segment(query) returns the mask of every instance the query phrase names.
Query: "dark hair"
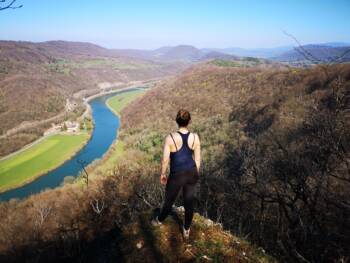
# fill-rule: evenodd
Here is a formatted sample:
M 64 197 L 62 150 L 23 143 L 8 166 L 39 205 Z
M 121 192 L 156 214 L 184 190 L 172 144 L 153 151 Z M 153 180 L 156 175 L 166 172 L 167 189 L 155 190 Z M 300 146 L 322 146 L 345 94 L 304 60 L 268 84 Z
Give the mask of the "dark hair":
M 177 114 L 176 119 L 177 124 L 181 127 L 186 127 L 189 123 L 191 119 L 191 117 L 189 111 L 182 109 L 180 109 Z

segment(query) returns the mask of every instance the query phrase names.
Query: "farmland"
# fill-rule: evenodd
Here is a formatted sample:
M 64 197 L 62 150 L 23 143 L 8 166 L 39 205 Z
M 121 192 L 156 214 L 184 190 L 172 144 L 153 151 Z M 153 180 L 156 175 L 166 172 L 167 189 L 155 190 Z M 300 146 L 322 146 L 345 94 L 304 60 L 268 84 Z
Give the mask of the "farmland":
M 86 132 L 78 135 L 69 135 L 57 134 L 46 138 L 29 148 L 4 160 L 0 161 L 0 192 L 15 188 L 30 182 L 49 171 L 57 167 L 75 154 L 87 140 L 89 136 Z

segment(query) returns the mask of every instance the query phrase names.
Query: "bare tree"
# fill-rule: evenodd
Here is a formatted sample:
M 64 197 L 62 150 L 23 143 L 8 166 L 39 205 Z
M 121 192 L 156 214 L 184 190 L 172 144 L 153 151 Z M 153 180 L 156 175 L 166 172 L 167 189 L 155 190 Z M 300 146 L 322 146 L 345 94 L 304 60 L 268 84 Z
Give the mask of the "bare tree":
M 15 5 L 15 2 L 18 0 L 13 0 L 9 1 L 5 0 L 0 0 L 0 11 L 7 9 L 17 9 L 23 7 L 23 5 Z
M 34 204 L 34 208 L 37 214 L 36 215 L 36 219 L 35 223 L 38 228 L 40 228 L 44 223 L 50 214 L 52 210 L 52 206 L 44 202 L 40 201 L 35 203 Z
M 98 198 L 93 198 L 90 203 L 94 212 L 99 215 L 101 214 L 104 209 L 105 205 L 104 201 L 102 200 L 96 199 Z
M 85 175 L 82 176 L 86 183 L 86 184 L 88 188 L 89 182 L 89 175 L 86 170 L 85 167 L 87 163 L 86 161 L 78 159 L 77 162 L 82 168 L 85 174 Z

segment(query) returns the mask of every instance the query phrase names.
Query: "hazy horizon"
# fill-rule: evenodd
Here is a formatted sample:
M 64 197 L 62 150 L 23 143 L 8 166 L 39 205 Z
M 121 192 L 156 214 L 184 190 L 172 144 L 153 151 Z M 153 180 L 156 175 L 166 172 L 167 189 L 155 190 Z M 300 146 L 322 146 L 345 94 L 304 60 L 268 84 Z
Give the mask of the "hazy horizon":
M 221 48 L 211 46 L 207 47 L 198 47 L 194 45 L 187 43 L 183 43 L 170 45 L 166 45 L 153 48 L 137 48 L 123 47 L 117 48 L 113 47 L 109 47 L 102 44 L 96 43 L 89 41 L 77 41 L 66 39 L 52 39 L 40 41 L 23 40 L 19 39 L 20 40 L 6 39 L 0 39 L 0 41 L 10 41 L 23 42 L 40 43 L 57 41 L 88 43 L 93 44 L 109 49 L 121 49 L 121 50 L 125 49 L 144 50 L 148 50 L 150 51 L 165 47 L 187 46 L 192 46 L 199 49 L 220 49 L 218 50 L 225 49 L 235 48 L 240 49 L 254 50 L 265 49 L 271 49 L 286 48 L 291 47 L 291 48 L 296 46 L 296 42 L 289 44 L 291 45 L 276 46 L 266 47 L 249 47 L 235 46 L 219 47 Z M 336 41 L 329 41 L 331 42 L 311 43 L 303 43 L 303 45 L 329 44 L 345 44 L 350 46 L 350 42 Z
M 295 46 L 295 42 L 283 33 L 283 30 L 295 36 L 303 44 L 313 44 L 333 42 L 341 42 L 350 43 L 350 36 L 348 28 L 348 21 L 350 10 L 350 2 L 342 0 L 334 1 L 325 0 L 319 1 L 316 6 L 314 2 L 284 1 L 259 1 L 255 0 L 243 1 L 229 1 L 225 0 L 216 2 L 207 0 L 199 1 L 180 1 L 165 3 L 161 1 L 139 1 L 119 2 L 108 0 L 102 2 L 94 1 L 75 1 L 63 0 L 54 2 L 41 0 L 34 1 L 24 0 L 17 0 L 16 4 L 24 6 L 19 9 L 10 9 L 2 11 L 0 15 L 0 22 L 3 28 L 0 36 L 1 40 L 7 40 L 40 42 L 54 40 L 89 42 L 109 48 L 128 49 L 155 49 L 163 46 L 192 45 L 198 48 L 271 48 L 287 46 Z

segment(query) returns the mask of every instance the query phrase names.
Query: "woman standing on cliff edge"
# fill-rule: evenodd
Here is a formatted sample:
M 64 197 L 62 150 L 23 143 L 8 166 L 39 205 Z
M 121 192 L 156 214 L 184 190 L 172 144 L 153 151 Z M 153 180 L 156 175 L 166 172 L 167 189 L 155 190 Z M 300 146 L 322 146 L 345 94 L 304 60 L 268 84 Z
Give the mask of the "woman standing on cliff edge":
M 190 113 L 186 110 L 181 109 L 177 112 L 176 121 L 178 125 L 178 131 L 170 134 L 166 137 L 163 150 L 162 166 L 160 180 L 161 184 L 166 185 L 165 200 L 159 215 L 152 220 L 152 224 L 156 226 L 161 225 L 170 212 L 179 192 L 182 188 L 185 212 L 185 222 L 183 226 L 183 236 L 185 239 L 189 239 L 191 221 L 193 217 L 194 209 L 193 203 L 194 201 L 196 185 L 199 178 L 200 158 L 200 141 L 198 135 L 189 131 L 187 127 L 191 122 L 191 118 Z M 170 172 L 169 177 L 165 174 L 170 160 Z

